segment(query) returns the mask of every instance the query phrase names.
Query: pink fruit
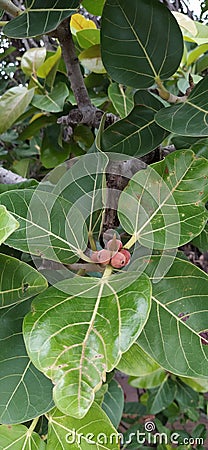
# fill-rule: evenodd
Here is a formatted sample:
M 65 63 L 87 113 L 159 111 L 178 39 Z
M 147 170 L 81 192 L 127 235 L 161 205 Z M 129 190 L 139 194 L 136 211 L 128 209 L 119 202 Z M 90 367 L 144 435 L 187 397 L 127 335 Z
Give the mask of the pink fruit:
M 107 249 L 113 251 L 119 251 L 123 246 L 122 242 L 118 239 L 112 239 L 107 242 Z
M 129 264 L 131 257 L 131 255 L 129 251 L 125 249 L 121 249 L 119 253 L 120 253 L 124 255 L 126 259 L 126 263 L 125 266 Z
M 97 251 L 95 251 L 91 253 L 91 257 L 90 255 L 92 261 L 96 263 L 98 263 L 98 253 L 100 252 Z
M 101 265 L 102 264 L 106 265 L 110 263 L 111 255 L 111 251 L 109 250 L 103 249 L 99 251 L 97 257 L 97 263 L 98 261 Z
M 111 258 L 111 263 L 112 267 L 120 269 L 118 268 L 120 268 L 124 267 L 126 264 L 126 259 L 125 255 L 121 253 L 121 251 L 119 252 Z

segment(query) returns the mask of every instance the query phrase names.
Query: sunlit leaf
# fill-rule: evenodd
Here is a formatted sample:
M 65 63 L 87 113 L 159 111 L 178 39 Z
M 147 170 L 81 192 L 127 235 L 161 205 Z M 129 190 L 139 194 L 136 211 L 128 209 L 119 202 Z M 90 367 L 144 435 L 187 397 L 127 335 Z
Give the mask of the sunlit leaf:
M 85 48 L 86 49 L 94 45 L 99 44 L 100 44 L 100 30 L 96 29 L 85 29 L 80 31 L 79 30 L 76 34 L 76 37 L 79 44 L 81 48 Z
M 89 29 L 95 29 L 97 28 L 94 22 L 91 20 L 86 19 L 84 16 L 78 13 L 72 15 L 70 23 L 70 27 L 73 34 L 75 34 L 79 31 Z
M 127 352 L 123 354 L 121 359 L 117 367 L 120 370 L 126 374 L 136 376 L 144 377 L 159 369 L 160 367 L 136 342 L 130 348 Z
M 56 287 L 49 288 L 43 295 L 39 295 L 33 302 L 33 312 L 27 315 L 24 325 L 24 335 L 29 355 L 36 367 L 53 380 L 54 386 L 54 400 L 58 408 L 63 412 L 74 417 L 80 418 L 85 415 L 93 401 L 95 392 L 100 386 L 105 377 L 106 372 L 111 371 L 118 363 L 122 354 L 133 344 L 146 322 L 149 312 L 150 305 L 151 287 L 148 279 L 145 275 L 139 276 L 127 273 L 100 279 L 76 277 L 56 284 Z
M 88 70 L 95 73 L 105 73 L 106 71 L 104 66 L 103 65 L 101 57 L 100 49 L 100 45 L 93 45 L 80 53 L 79 55 L 79 59 L 82 65 Z
M 19 87 L 14 87 L 5 92 L 0 99 L 0 118 L 1 116 L 0 125 L 0 134 L 3 133 L 10 128 L 13 124 L 23 113 L 31 101 L 33 97 L 34 93 L 34 89 L 29 90 L 25 87 L 17 86 Z
M 125 0 L 106 0 L 103 12 L 101 33 L 102 53 L 102 57 L 105 68 L 113 80 L 128 86 L 139 88 L 146 88 L 152 86 L 157 78 L 166 79 L 175 73 L 180 63 L 183 53 L 183 43 L 182 34 L 176 20 L 166 6 L 155 0 L 131 0 L 130 4 Z
M 76 419 L 70 416 L 63 415 L 63 414 L 55 408 L 49 415 L 49 429 L 47 445 L 47 450 L 51 450 L 58 449 L 61 441 L 61 446 L 62 450 L 68 450 L 70 446 L 70 450 L 91 450 L 93 446 L 97 450 L 119 450 L 119 437 L 115 429 L 106 415 L 100 407 L 95 402 L 83 419 Z
M 31 74 L 36 74 L 38 69 L 43 63 L 46 57 L 46 48 L 44 47 L 38 47 L 34 48 L 31 48 L 26 51 L 23 55 L 21 61 L 21 68 L 24 73 L 29 76 L 33 75 Z
M 19 227 L 19 223 L 18 222 L 7 210 L 5 206 L 1 206 L 0 204 L 0 245 Z

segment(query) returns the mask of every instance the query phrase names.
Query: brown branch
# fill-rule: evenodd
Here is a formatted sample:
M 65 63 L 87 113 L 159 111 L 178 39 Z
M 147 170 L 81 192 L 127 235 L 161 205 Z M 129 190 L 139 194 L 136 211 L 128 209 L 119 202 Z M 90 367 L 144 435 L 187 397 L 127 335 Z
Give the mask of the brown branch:
M 0 183 L 3 184 L 13 184 L 21 182 L 28 180 L 27 179 L 20 176 L 8 170 L 3 168 L 4 167 L 0 167 Z
M 20 8 L 16 6 L 9 0 L 0 0 L 0 9 L 4 10 L 8 13 L 12 15 L 14 17 L 19 16 L 17 15 L 21 14 L 21 10 Z

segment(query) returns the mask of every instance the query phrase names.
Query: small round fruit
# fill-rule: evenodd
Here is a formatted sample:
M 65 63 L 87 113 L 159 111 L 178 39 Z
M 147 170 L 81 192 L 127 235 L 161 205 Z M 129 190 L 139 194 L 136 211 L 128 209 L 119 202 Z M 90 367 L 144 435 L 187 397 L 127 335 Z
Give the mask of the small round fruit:
M 98 263 L 98 253 L 100 252 L 96 251 L 94 251 L 92 252 L 90 257 L 93 262 Z
M 119 252 L 111 258 L 111 263 L 112 267 L 120 269 L 118 268 L 120 268 L 124 267 L 126 264 L 126 259 L 125 255 L 120 252 Z
M 123 246 L 122 242 L 118 239 L 112 239 L 107 242 L 107 249 L 113 251 L 119 251 Z
M 98 263 L 106 265 L 110 263 L 111 256 L 111 252 L 109 250 L 103 249 L 99 251 L 97 257 L 97 261 Z
M 120 253 L 124 255 L 126 259 L 126 263 L 125 266 L 129 264 L 131 257 L 131 255 L 129 251 L 125 249 L 121 249 L 119 253 Z

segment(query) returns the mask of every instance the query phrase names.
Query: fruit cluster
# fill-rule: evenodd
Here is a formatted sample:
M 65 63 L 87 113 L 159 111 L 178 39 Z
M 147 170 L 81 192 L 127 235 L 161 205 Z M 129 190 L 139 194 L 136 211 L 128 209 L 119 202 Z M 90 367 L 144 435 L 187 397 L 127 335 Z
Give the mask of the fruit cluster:
M 123 246 L 122 242 L 118 239 L 113 238 L 107 242 L 106 249 L 101 249 L 103 250 L 93 252 L 91 256 L 91 260 L 94 262 L 101 264 L 106 265 L 110 264 L 113 267 L 118 269 L 123 267 L 127 265 L 130 261 L 131 256 L 128 250 L 122 248 Z

